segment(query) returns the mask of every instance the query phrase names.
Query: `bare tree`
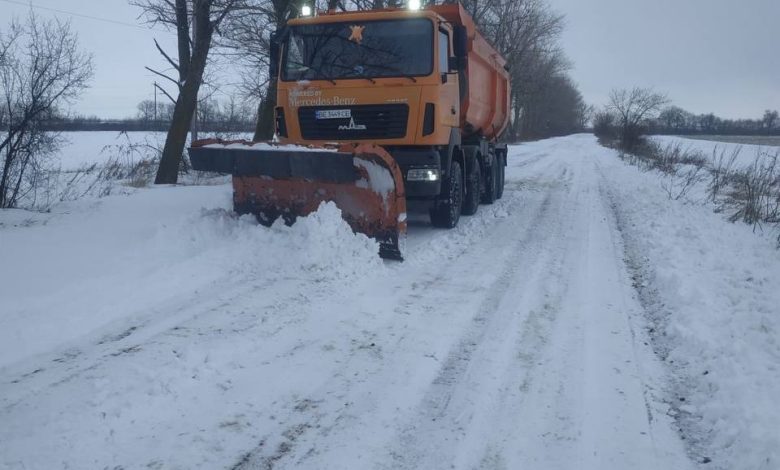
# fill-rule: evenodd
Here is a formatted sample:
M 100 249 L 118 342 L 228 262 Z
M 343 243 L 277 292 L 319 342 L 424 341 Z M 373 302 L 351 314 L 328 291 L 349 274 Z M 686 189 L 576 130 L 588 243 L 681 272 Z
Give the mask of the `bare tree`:
M 138 113 L 137 118 L 146 123 L 150 122 L 156 118 L 156 108 L 155 101 L 151 100 L 144 100 L 137 104 Z
M 639 141 L 642 125 L 649 119 L 654 117 L 669 101 L 666 95 L 658 93 L 649 88 L 640 88 L 636 87 L 630 90 L 622 89 L 613 90 L 610 94 L 609 110 L 616 114 L 620 131 L 621 146 L 627 150 L 632 149 Z
M 42 123 L 56 112 L 58 108 L 74 101 L 87 86 L 93 74 L 92 56 L 80 50 L 76 34 L 71 31 L 69 23 L 41 20 L 31 10 L 25 22 L 12 21 L 7 31 L 0 33 L 0 116 L 6 127 L 5 134 L 0 139 L 0 152 L 2 164 L 0 176 L 0 208 L 16 207 L 22 197 L 37 191 L 42 175 L 42 167 L 46 157 L 58 149 L 57 140 L 55 135 L 43 129 Z
M 229 58 L 231 62 L 241 64 L 244 70 L 240 87 L 244 95 L 258 103 L 256 127 L 253 140 L 266 140 L 272 138 L 274 131 L 274 110 L 276 106 L 276 80 L 270 79 L 269 72 L 273 33 L 282 29 L 288 20 L 299 15 L 305 0 L 245 0 L 242 14 L 228 17 L 221 29 L 221 35 L 217 44 L 220 56 Z M 333 10 L 339 7 L 343 8 L 343 2 L 335 0 L 328 0 L 326 4 L 327 8 Z
M 671 129 L 678 130 L 684 128 L 686 121 L 686 111 L 676 106 L 670 106 L 666 108 L 659 114 L 658 118 L 661 124 L 667 129 Z
M 583 130 L 588 127 L 594 117 L 595 113 L 595 107 L 582 101 L 580 105 L 577 113 L 580 120 L 579 123 L 579 130 Z
M 762 121 L 765 128 L 770 130 L 774 128 L 778 122 L 779 116 L 777 111 L 766 110 L 763 117 Z
M 251 3 L 251 7 L 243 14 L 230 17 L 223 26 L 223 34 L 219 42 L 220 54 L 243 66 L 241 89 L 245 95 L 258 103 L 256 127 L 253 140 L 267 140 L 274 134 L 273 115 L 276 104 L 276 80 L 269 80 L 271 37 L 272 33 L 282 28 L 289 17 L 297 14 L 296 2 L 288 0 L 259 0 Z
M 177 182 L 180 165 L 188 131 L 197 105 L 198 94 L 202 84 L 213 37 L 227 16 L 245 8 L 247 3 L 243 0 L 130 0 L 130 3 L 142 9 L 144 17 L 152 24 L 159 24 L 175 31 L 177 35 L 178 61 L 155 41 L 156 48 L 166 60 L 178 73 L 178 77 L 172 77 L 162 72 L 149 68 L 149 70 L 174 84 L 178 94 L 176 99 L 160 87 L 175 103 L 173 116 L 155 180 L 155 184 L 172 184 Z

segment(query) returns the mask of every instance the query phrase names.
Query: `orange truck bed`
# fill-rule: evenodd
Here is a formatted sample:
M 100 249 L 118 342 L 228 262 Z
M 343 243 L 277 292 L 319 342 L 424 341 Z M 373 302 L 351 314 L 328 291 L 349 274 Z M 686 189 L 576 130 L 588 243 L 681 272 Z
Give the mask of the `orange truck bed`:
M 468 12 L 459 3 L 432 6 L 428 8 L 454 24 L 463 26 L 467 29 L 468 64 L 466 72 L 466 83 L 467 94 L 465 99 L 461 104 L 461 128 L 464 134 L 480 133 L 489 140 L 494 140 L 504 131 L 509 121 L 509 74 L 505 68 L 506 62 L 490 43 L 482 36 Z

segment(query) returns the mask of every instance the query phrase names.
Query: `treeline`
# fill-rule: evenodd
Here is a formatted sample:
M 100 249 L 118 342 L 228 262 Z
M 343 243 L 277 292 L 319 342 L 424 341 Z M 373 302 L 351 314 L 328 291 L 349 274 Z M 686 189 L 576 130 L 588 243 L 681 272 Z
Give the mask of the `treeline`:
M 637 87 L 632 89 L 618 89 L 612 90 L 608 104 L 593 115 L 593 133 L 604 142 L 613 142 L 622 150 L 631 152 L 645 143 L 643 136 L 663 134 L 672 135 L 780 135 L 780 118 L 777 111 L 767 110 L 760 119 L 722 119 L 710 113 L 695 115 L 669 103 L 668 96 L 650 89 Z
M 165 102 L 156 102 L 152 100 L 144 100 L 137 105 L 137 112 L 135 116 L 122 119 L 106 119 L 95 116 L 71 115 L 61 115 L 54 109 L 40 120 L 38 124 L 42 130 L 58 132 L 77 131 L 116 131 L 123 132 L 146 131 L 157 131 L 164 132 L 169 129 L 173 114 L 174 104 Z M 222 133 L 235 132 L 253 132 L 256 124 L 256 115 L 254 107 L 246 103 L 239 103 L 232 97 L 229 101 L 222 103 L 213 99 L 200 100 L 198 106 L 196 128 L 201 131 Z M 0 128 L 7 127 L 4 117 L 0 112 Z
M 780 119 L 776 110 L 766 110 L 761 118 L 753 119 L 723 119 L 711 113 L 707 114 L 694 114 L 676 106 L 669 106 L 661 111 L 657 117 L 647 121 L 648 133 L 655 134 L 691 135 L 699 134 L 706 135 L 780 135 Z

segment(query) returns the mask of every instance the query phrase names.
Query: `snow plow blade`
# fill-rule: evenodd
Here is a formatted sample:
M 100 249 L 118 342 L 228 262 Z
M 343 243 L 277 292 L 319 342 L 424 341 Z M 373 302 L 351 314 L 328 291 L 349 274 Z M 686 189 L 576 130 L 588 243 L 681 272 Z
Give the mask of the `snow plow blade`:
M 377 240 L 380 244 L 379 254 L 384 258 L 402 260 L 401 245 L 406 233 L 406 204 L 402 174 L 394 159 L 383 148 L 368 144 L 313 148 L 290 145 L 209 139 L 194 142 L 188 152 L 194 170 L 232 174 L 234 194 L 234 210 L 240 214 L 254 214 L 263 225 L 270 225 L 281 216 L 289 226 L 300 216 L 305 216 L 317 210 L 321 202 L 333 202 L 340 208 L 343 218 L 355 232 L 362 233 Z

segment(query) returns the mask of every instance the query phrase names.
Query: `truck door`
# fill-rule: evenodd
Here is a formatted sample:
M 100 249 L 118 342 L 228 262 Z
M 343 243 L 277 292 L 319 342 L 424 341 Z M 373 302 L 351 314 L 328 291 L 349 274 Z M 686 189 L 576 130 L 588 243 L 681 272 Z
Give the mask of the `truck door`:
M 460 123 L 459 110 L 459 98 L 458 75 L 449 70 L 451 52 L 450 35 L 447 30 L 440 28 L 438 35 L 438 58 L 439 70 L 442 82 L 440 93 L 440 97 L 438 105 L 440 122 L 444 125 L 452 127 L 458 127 Z

